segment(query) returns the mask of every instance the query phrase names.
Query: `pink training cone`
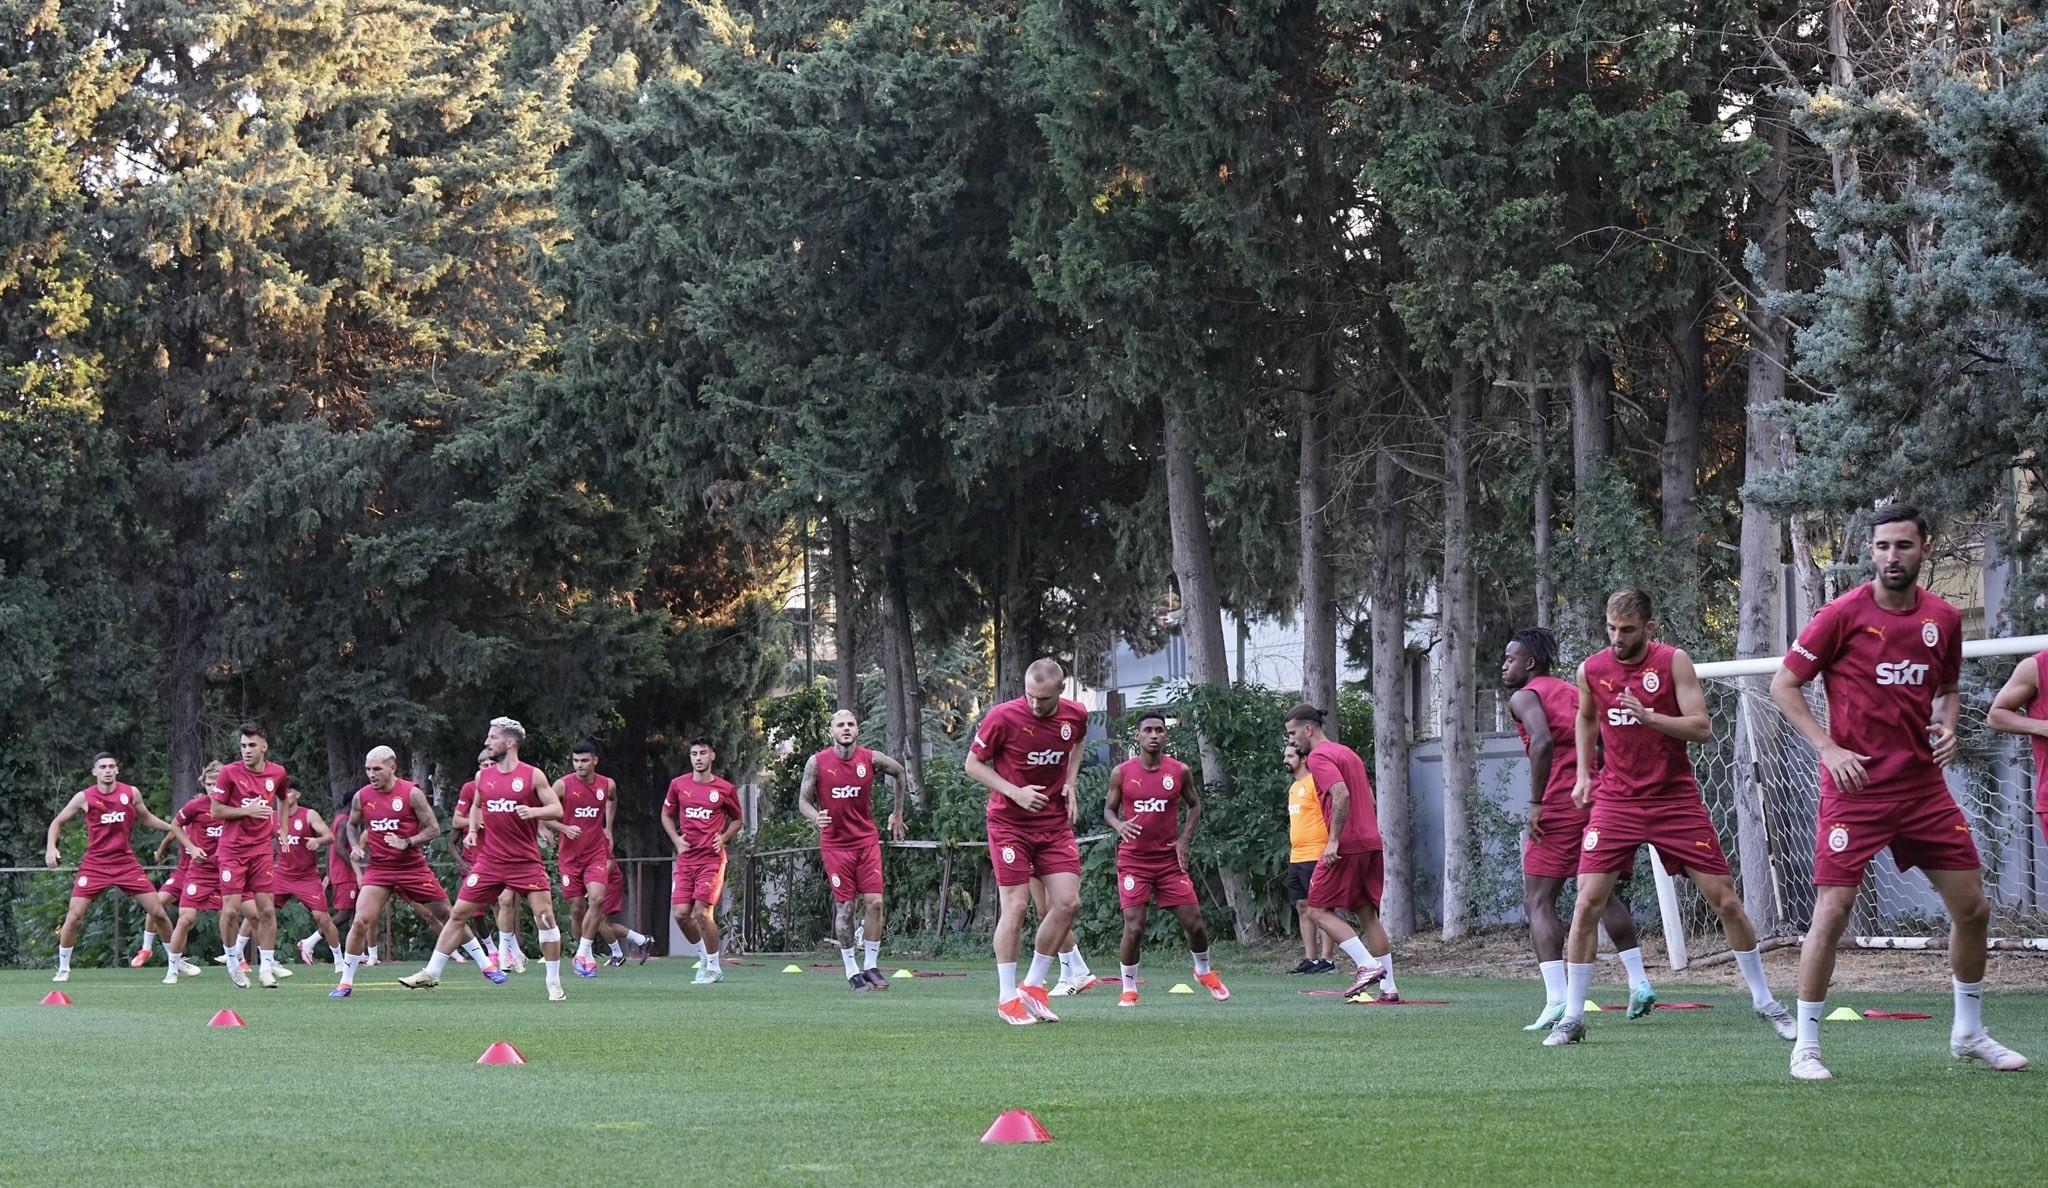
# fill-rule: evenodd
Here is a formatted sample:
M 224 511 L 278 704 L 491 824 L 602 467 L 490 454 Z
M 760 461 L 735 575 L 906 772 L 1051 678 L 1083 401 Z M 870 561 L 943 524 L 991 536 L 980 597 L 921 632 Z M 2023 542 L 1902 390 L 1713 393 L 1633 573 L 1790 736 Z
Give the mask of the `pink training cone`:
M 232 1010 L 220 1010 L 210 1020 L 208 1026 L 213 1027 L 233 1027 L 237 1028 L 246 1026 L 245 1022 L 239 1014 Z
M 52 991 L 40 1000 L 40 1005 L 51 1006 L 66 1006 L 73 1005 L 73 1001 L 63 991 Z
M 527 1062 L 521 1053 L 509 1043 L 498 1042 L 491 1044 L 476 1062 L 481 1065 L 523 1065 Z
M 982 1137 L 981 1143 L 1031 1143 L 1052 1141 L 1052 1136 L 1029 1111 L 1022 1110 L 1011 1110 L 1000 1114 Z

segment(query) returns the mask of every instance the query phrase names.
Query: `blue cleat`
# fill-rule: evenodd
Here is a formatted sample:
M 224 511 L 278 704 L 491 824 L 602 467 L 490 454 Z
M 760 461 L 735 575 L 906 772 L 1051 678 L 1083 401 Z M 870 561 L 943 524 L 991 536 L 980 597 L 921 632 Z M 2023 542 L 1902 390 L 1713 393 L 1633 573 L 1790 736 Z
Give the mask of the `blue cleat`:
M 353 987 L 347 984 L 343 984 L 335 987 L 329 994 L 330 999 L 344 999 L 351 996 Z
M 509 976 L 493 965 L 484 967 L 480 971 L 487 979 L 495 985 L 505 985 L 509 980 Z
M 1657 999 L 1653 989 L 1649 984 L 1645 983 L 1634 988 L 1631 993 L 1625 1018 L 1632 1020 L 1637 1019 L 1649 1013 L 1656 1004 Z

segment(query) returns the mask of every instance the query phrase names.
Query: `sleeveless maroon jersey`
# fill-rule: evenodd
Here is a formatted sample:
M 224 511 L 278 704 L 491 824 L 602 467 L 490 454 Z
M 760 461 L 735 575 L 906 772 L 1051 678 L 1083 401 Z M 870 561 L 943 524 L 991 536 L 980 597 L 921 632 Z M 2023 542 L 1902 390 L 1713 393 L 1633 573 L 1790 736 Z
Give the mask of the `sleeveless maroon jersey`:
M 597 773 L 589 782 L 573 771 L 564 777 L 561 797 L 564 813 L 562 823 L 580 826 L 580 835 L 574 839 L 562 834 L 558 840 L 558 862 L 572 866 L 609 860 L 611 856 L 610 843 L 604 831 L 606 806 L 614 794 L 614 783 L 609 777 Z
M 298 806 L 286 817 L 280 837 L 278 855 L 275 865 L 276 876 L 289 880 L 318 880 L 320 876 L 314 852 L 310 844 L 313 832 L 307 807 Z
M 102 791 L 97 783 L 82 790 L 85 800 L 84 811 L 88 840 L 80 868 L 124 868 L 137 863 L 132 846 L 132 833 L 141 803 L 139 792 L 132 786 L 117 782 L 111 791 Z
M 1544 809 L 1559 808 L 1576 809 L 1571 800 L 1571 793 L 1577 778 L 1576 725 L 1579 706 L 1579 692 L 1574 684 L 1549 675 L 1531 677 L 1523 688 L 1537 696 L 1551 734 L 1552 752 L 1549 779 L 1540 796 Z M 1518 716 L 1513 721 L 1527 753 L 1530 744 L 1529 734 Z
M 1140 826 L 1138 836 L 1120 843 L 1119 858 L 1131 858 L 1145 861 L 1174 860 L 1180 817 L 1180 802 L 1189 777 L 1186 767 L 1174 757 L 1163 755 L 1157 770 L 1147 770 L 1141 758 L 1133 758 L 1120 765 L 1122 817 Z
M 203 861 L 193 858 L 189 849 L 184 853 L 192 871 L 205 871 L 208 881 L 217 881 L 216 856 L 227 822 L 210 816 L 210 797 L 203 792 L 189 799 L 178 811 L 174 819 L 186 833 L 188 839 L 197 841 L 206 854 Z
M 835 748 L 829 747 L 815 754 L 817 799 L 820 807 L 829 814 L 829 824 L 821 833 L 821 848 L 859 848 L 878 841 L 879 835 L 872 808 L 872 789 L 876 776 L 872 752 L 856 745 L 849 757 L 841 760 Z
M 2037 735 L 2030 737 L 2036 776 L 2036 811 L 2048 816 L 2048 738 Z M 2038 720 L 2048 720 L 2048 649 L 2034 656 L 2037 672 L 2037 694 L 2028 709 L 2028 716 Z
M 477 778 L 477 801 L 481 823 L 480 840 L 472 859 L 479 868 L 519 867 L 540 862 L 538 821 L 519 817 L 515 810 L 522 805 L 534 808 L 542 806 L 537 790 L 547 783 L 546 777 L 536 768 L 521 761 L 509 772 L 500 771 L 495 764 L 479 772 Z
M 1618 703 L 1622 691 L 1633 690 L 1640 701 L 1654 713 L 1676 716 L 1680 713 L 1672 671 L 1673 646 L 1652 640 L 1642 659 L 1632 666 L 1616 661 L 1611 648 L 1599 650 L 1584 663 L 1584 673 L 1593 698 L 1602 742 L 1603 767 L 1594 783 L 1595 796 L 1625 799 L 1699 795 L 1686 743 L 1643 725 Z
M 355 795 L 362 812 L 364 837 L 362 842 L 366 870 L 412 870 L 426 861 L 418 847 L 410 846 L 401 850 L 393 849 L 385 837 L 413 838 L 423 831 L 411 804 L 411 795 L 417 786 L 405 779 L 396 779 L 390 791 L 380 791 L 373 785 L 366 785 Z

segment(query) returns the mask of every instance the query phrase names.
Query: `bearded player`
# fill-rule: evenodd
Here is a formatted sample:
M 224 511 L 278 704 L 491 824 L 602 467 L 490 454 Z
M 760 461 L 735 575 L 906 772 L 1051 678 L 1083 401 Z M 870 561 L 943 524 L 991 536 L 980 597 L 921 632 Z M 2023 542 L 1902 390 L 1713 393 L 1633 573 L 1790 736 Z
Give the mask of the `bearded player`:
M 1346 1002 L 1394 1004 L 1400 1001 L 1394 978 L 1390 940 L 1377 914 L 1384 885 L 1384 844 L 1378 825 L 1373 791 L 1361 759 L 1354 750 L 1330 739 L 1325 731 L 1326 711 L 1304 702 L 1291 709 L 1285 721 L 1288 739 L 1303 757 L 1304 768 L 1315 784 L 1330 835 L 1311 880 L 1304 907 L 1314 922 L 1354 963 L 1358 973 L 1345 995 Z M 1361 922 L 1355 931 L 1337 912 L 1352 911 Z M 1376 982 L 1381 989 L 1376 998 L 1365 998 Z
M 518 753 L 526 734 L 523 724 L 506 716 L 491 720 L 484 749 L 491 761 L 477 776 L 478 790 L 468 833 L 479 838 L 474 869 L 463 880 L 451 917 L 441 930 L 434 953 L 423 971 L 399 981 L 408 988 L 436 987 L 451 955 L 468 931 L 467 922 L 480 911 L 490 907 L 506 889 L 525 897 L 535 919 L 544 962 L 548 1001 L 561 1001 L 567 998 L 560 979 L 561 934 L 554 909 L 549 878 L 541 861 L 538 832 L 544 822 L 561 820 L 562 806 L 553 786 L 539 769 L 521 761 Z
M 708 738 L 697 738 L 690 745 L 691 772 L 673 779 L 666 793 L 660 815 L 661 824 L 676 850 L 671 899 L 673 918 L 686 939 L 701 946 L 704 956 L 692 984 L 722 983 L 722 940 L 715 913 L 723 895 L 727 864 L 727 846 L 740 831 L 743 814 L 734 785 L 712 772 L 717 753 Z
M 1563 1016 L 1567 982 L 1564 954 L 1566 926 L 1557 911 L 1557 900 L 1565 882 L 1575 876 L 1589 812 L 1571 800 L 1578 772 L 1576 745 L 1558 746 L 1574 740 L 1579 698 L 1577 687 L 1551 675 L 1557 651 L 1554 637 L 1546 629 L 1534 628 L 1516 634 L 1507 646 L 1500 674 L 1502 684 L 1512 691 L 1508 705 L 1530 761 L 1531 778 L 1527 844 L 1524 855 L 1525 911 L 1546 992 L 1546 1007 L 1527 1031 L 1547 1031 Z M 1635 922 L 1622 896 L 1612 895 L 1601 918 L 1629 978 L 1631 990 L 1627 1018 L 1636 1019 L 1649 1012 L 1656 1002 L 1638 942 Z
M 821 857 L 835 905 L 834 936 L 840 950 L 849 986 L 856 992 L 890 988 L 877 966 L 885 917 L 879 832 L 872 814 L 872 784 L 883 773 L 895 780 L 895 799 L 889 825 L 894 840 L 904 839 L 903 807 L 911 783 L 907 769 L 893 757 L 858 746 L 859 720 L 851 710 L 839 709 L 828 724 L 832 745 L 808 758 L 800 782 L 798 811 L 820 828 Z M 856 902 L 865 910 L 860 952 L 853 947 L 853 918 Z
M 563 805 L 563 821 L 544 826 L 544 831 L 557 835 L 557 864 L 563 896 L 570 904 L 570 917 L 578 937 L 578 947 L 571 964 L 576 974 L 589 979 L 598 971 L 592 947 L 606 925 L 605 905 L 610 871 L 614 869 L 612 836 L 617 807 L 615 782 L 595 771 L 600 757 L 596 743 L 586 737 L 572 747 L 572 771 L 562 778 L 555 790 Z
M 1120 839 L 1116 868 L 1123 922 L 1120 952 L 1122 987 L 1118 1007 L 1137 1007 L 1141 952 L 1149 905 L 1154 902 L 1171 912 L 1184 929 L 1192 959 L 1194 976 L 1219 1002 L 1229 999 L 1229 991 L 1210 966 L 1210 946 L 1190 872 L 1190 846 L 1201 816 L 1200 795 L 1184 764 L 1164 752 L 1167 730 L 1164 714 L 1152 709 L 1140 714 L 1135 732 L 1139 754 L 1112 770 L 1102 817 Z M 1187 810 L 1184 820 L 1180 810 L 1185 800 Z
M 297 944 L 302 963 L 312 965 L 314 939 L 325 939 L 337 972 L 343 965 L 342 941 L 328 908 L 327 890 L 320 873 L 317 851 L 332 844 L 335 836 L 319 813 L 301 804 L 298 788 L 289 785 L 283 798 L 277 856 L 274 867 L 273 899 L 280 907 L 295 899 L 308 910 L 317 932 Z
M 1024 696 L 992 707 L 977 728 L 965 764 L 966 774 L 991 792 L 986 812 L 990 849 L 999 891 L 1000 915 L 994 938 L 999 988 L 998 1015 L 1012 1026 L 1057 1021 L 1043 982 L 1079 908 L 1080 858 L 1073 827 L 1079 810 L 1075 784 L 1086 736 L 1087 709 L 1061 696 L 1066 674 L 1056 661 L 1044 657 L 1027 668 Z M 1034 876 L 1042 883 L 1045 898 L 1029 971 L 1020 983 L 1017 970 L 1023 920 Z
M 45 864 L 53 869 L 60 864 L 59 836 L 64 825 L 80 815 L 85 819 L 88 839 L 59 935 L 58 967 L 52 981 L 60 983 L 70 980 L 70 963 L 86 911 L 99 896 L 109 890 L 119 889 L 144 909 L 152 936 L 170 937 L 173 931 L 157 888 L 147 877 L 133 849 L 132 834 L 137 821 L 174 838 L 179 845 L 191 848 L 191 841 L 177 824 L 160 819 L 147 808 L 135 787 L 119 782 L 119 763 L 111 754 L 102 752 L 93 759 L 94 783 L 76 793 L 53 818 L 47 830 Z M 174 983 L 182 959 L 166 950 L 171 968 L 165 981 Z
M 252 925 L 259 952 L 259 983 L 266 988 L 277 987 L 275 952 L 277 926 L 272 884 L 276 803 L 289 782 L 285 768 L 266 759 L 269 743 L 265 729 L 252 720 L 240 726 L 240 760 L 223 768 L 210 795 L 212 817 L 228 823 L 215 857 L 222 886 L 223 911 Z M 230 980 L 239 988 L 250 985 L 241 968 L 239 941 L 223 934 Z
M 1819 1026 L 1839 944 L 1869 862 L 1888 846 L 1900 871 L 1919 866 L 1951 918 L 1949 945 L 1954 1007 L 1949 1051 L 1958 1060 L 1980 1060 L 2000 1071 L 2024 1070 L 2029 1060 L 1993 1040 L 1983 1028 L 1981 1010 L 1990 908 L 1984 892 L 1980 860 L 1967 821 L 1948 789 L 1941 770 L 1955 755 L 1960 708 L 1961 614 L 1952 604 L 1917 584 L 1929 543 L 1929 524 L 1912 506 L 1892 503 L 1874 515 L 1870 550 L 1877 576 L 1823 607 L 1803 629 L 1772 683 L 1772 697 L 1793 727 L 1818 753 L 1821 771 L 1814 874 L 1816 900 L 1801 956 L 1797 1032 L 1789 1070 L 1799 1080 L 1832 1080 L 1832 1073 L 1820 1062 Z M 1830 725 L 1821 726 L 1801 691 L 1804 684 L 1822 676 Z
M 1756 938 L 1695 779 L 1686 744 L 1710 740 L 1713 727 L 1698 676 L 1686 651 L 1656 641 L 1652 602 L 1646 593 L 1630 586 L 1611 595 L 1605 611 L 1610 646 L 1588 658 L 1578 668 L 1579 704 L 1575 725 L 1578 770 L 1572 796 L 1576 806 L 1592 805 L 1580 849 L 1577 898 L 1567 944 L 1566 1012 L 1543 1040 L 1548 1047 L 1580 1042 L 1585 1036 L 1584 1012 L 1596 950 L 1598 928 L 1618 878 L 1634 868 L 1638 847 L 1651 844 L 1669 872 L 1684 870 L 1719 917 L 1732 952 L 1751 993 L 1753 1009 L 1784 1040 L 1794 1039 L 1794 1021 L 1768 989 Z

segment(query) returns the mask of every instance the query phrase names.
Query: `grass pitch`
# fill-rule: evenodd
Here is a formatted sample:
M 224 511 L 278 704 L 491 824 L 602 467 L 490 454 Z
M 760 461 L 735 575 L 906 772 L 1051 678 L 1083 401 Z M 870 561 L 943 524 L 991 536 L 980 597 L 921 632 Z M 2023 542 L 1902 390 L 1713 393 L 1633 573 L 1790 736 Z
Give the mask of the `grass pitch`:
M 440 990 L 408 993 L 394 983 L 413 963 L 364 970 L 354 999 L 330 1002 L 331 972 L 304 967 L 278 991 L 232 989 L 218 966 L 173 988 L 159 985 L 160 968 L 75 971 L 69 1008 L 39 1007 L 48 972 L 0 971 L 0 1181 L 40 1185 L 705 1183 L 1056 1184 L 1794 1183 L 2039 1183 L 2036 1156 L 2048 1071 L 2000 1074 L 1949 1060 L 1946 996 L 1847 994 L 1830 1004 L 1932 1013 L 1931 1021 L 1826 1023 L 1822 1037 L 1837 1083 L 1806 1086 L 1786 1077 L 1787 1050 L 1728 985 L 1661 984 L 1663 1000 L 1710 1002 L 1713 1010 L 1594 1015 L 1586 1045 L 1549 1051 L 1521 1029 L 1541 1005 L 1537 982 L 1405 977 L 1403 995 L 1450 1005 L 1363 1009 L 1298 991 L 1344 983 L 1223 967 L 1234 1000 L 1165 994 L 1184 966 L 1152 963 L 1140 1009 L 1117 1009 L 1112 983 L 1058 1005 L 1067 1022 L 1012 1029 L 995 1020 L 990 966 L 947 964 L 968 977 L 900 979 L 888 993 L 851 994 L 835 970 L 784 975 L 785 960 L 729 967 L 725 985 L 693 987 L 687 959 L 566 978 L 569 1002 L 545 1003 L 539 968 L 499 989 L 458 965 Z M 2048 995 L 1993 990 L 1986 1011 L 1995 1035 L 2041 1062 L 2048 1057 Z M 1056 1137 L 1051 1144 L 999 1147 L 977 1141 L 997 1112 L 1029 1108 Z M 496 1040 L 515 1043 L 529 1065 L 479 1068 L 474 1060 Z M 244 1030 L 205 1026 L 225 1006 L 247 1018 Z

